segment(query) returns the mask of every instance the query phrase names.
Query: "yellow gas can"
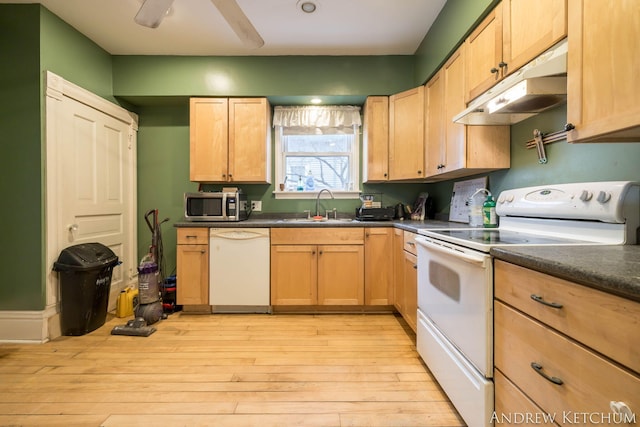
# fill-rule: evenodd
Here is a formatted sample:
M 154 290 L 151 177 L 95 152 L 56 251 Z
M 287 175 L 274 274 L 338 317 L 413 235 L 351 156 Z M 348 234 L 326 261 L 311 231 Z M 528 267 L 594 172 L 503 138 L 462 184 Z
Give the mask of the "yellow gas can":
M 127 317 L 133 315 L 134 309 L 134 303 L 138 296 L 138 290 L 128 287 L 121 291 L 117 300 L 116 315 L 118 318 Z

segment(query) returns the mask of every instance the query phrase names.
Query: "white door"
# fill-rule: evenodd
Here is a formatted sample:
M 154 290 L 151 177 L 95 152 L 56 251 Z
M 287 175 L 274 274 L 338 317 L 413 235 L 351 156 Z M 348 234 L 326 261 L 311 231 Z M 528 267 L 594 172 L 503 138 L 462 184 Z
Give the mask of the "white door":
M 132 148 L 130 142 L 130 126 L 123 122 L 84 104 L 64 96 L 62 103 L 62 123 L 59 128 L 60 134 L 58 155 L 60 170 L 58 182 L 58 191 L 55 195 L 59 209 L 58 239 L 61 251 L 64 247 L 89 242 L 99 242 L 110 248 L 123 264 L 114 269 L 112 279 L 112 293 L 120 291 L 125 285 L 125 274 L 129 269 L 133 260 L 128 259 L 130 239 L 128 202 L 130 201 Z M 115 300 L 112 296 L 110 300 L 113 304 Z
M 98 242 L 109 246 L 123 263 L 114 270 L 109 306 L 113 310 L 120 289 L 136 280 L 136 196 L 136 135 L 138 120 L 136 115 L 105 99 L 67 81 L 53 73 L 45 71 L 46 93 L 46 124 L 45 203 L 46 243 L 45 256 L 47 264 L 45 306 L 42 312 L 27 313 L 34 320 L 30 323 L 22 321 L 16 327 L 27 324 L 20 335 L 42 341 L 60 336 L 58 275 L 52 268 L 63 248 L 85 242 Z

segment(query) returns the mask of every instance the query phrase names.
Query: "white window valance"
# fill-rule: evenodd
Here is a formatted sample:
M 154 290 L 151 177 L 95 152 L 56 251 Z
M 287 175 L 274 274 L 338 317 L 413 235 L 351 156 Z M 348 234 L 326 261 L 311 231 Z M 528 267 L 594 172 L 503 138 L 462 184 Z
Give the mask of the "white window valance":
M 277 106 L 274 108 L 273 127 L 281 127 L 285 134 L 319 134 L 342 133 L 349 134 L 356 133 L 359 126 L 361 126 L 360 107 L 356 106 Z

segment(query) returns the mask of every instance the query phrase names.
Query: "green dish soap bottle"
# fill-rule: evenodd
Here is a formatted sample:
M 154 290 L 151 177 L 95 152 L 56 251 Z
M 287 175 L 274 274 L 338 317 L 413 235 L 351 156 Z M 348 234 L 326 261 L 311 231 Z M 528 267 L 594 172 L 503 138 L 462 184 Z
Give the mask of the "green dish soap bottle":
M 496 203 L 492 196 L 488 195 L 483 205 L 482 211 L 483 213 L 483 228 L 496 228 L 497 226 Z

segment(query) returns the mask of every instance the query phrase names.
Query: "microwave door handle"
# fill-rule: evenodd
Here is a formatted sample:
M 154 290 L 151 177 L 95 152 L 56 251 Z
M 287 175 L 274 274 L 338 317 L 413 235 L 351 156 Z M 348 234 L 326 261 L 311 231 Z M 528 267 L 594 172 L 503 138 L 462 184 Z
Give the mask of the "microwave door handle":
M 460 259 L 468 263 L 481 267 L 485 268 L 486 267 L 485 263 L 489 256 L 485 254 L 481 254 L 477 255 L 469 254 L 449 248 L 449 247 L 434 243 L 424 238 L 424 237 L 419 236 L 414 239 L 417 243 L 431 250 L 455 257 L 455 258 Z

